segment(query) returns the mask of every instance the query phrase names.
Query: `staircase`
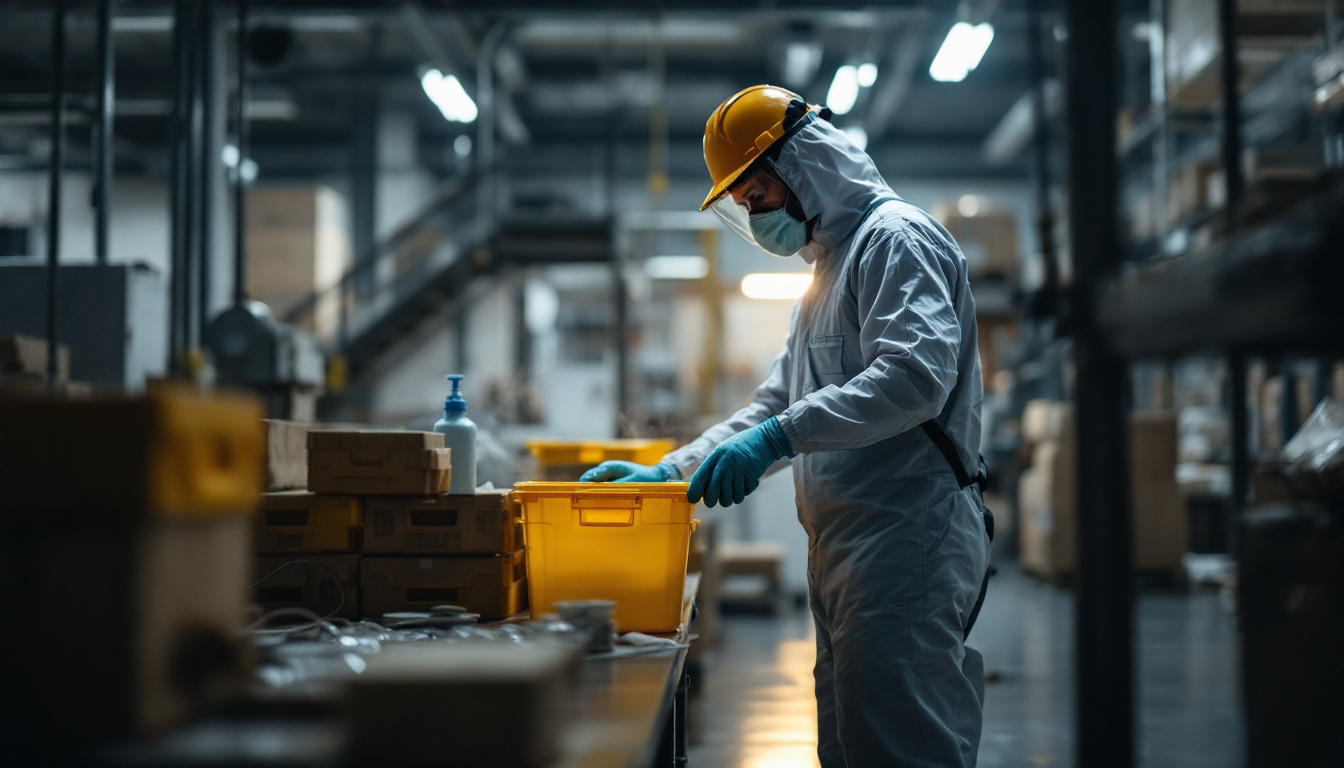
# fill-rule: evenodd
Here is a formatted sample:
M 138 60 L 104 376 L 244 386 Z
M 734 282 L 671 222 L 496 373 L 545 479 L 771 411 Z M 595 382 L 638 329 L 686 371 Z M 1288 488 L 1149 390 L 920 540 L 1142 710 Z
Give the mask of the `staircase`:
M 447 182 L 428 204 L 399 228 L 362 253 L 334 286 L 307 297 L 282 317 L 285 322 L 308 325 L 315 313 L 339 313 L 339 332 L 326 345 L 327 356 L 344 358 L 348 380 L 353 383 L 376 373 L 381 356 L 450 303 L 465 300 L 474 282 L 518 268 L 575 263 L 607 263 L 614 259 L 614 231 L 612 219 L 565 212 L 524 213 L 516 211 L 498 213 L 490 209 L 481 190 L 492 181 L 488 173 L 477 171 Z M 341 392 L 330 392 L 323 402 L 321 410 L 328 413 L 341 407 Z

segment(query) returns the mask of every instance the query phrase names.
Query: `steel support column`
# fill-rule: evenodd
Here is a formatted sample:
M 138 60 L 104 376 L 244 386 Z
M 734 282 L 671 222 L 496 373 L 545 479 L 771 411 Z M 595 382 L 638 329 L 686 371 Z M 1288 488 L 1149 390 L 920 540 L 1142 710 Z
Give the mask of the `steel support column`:
M 1069 157 L 1070 225 L 1076 275 L 1074 284 L 1078 493 L 1078 562 L 1075 623 L 1077 765 L 1098 768 L 1134 764 L 1132 525 L 1129 497 L 1127 441 L 1127 376 L 1125 363 L 1107 341 L 1096 320 L 1094 294 L 1101 282 L 1119 270 L 1120 254 L 1116 213 L 1118 178 L 1115 144 L 1115 116 L 1117 104 L 1117 9 L 1115 0 L 1067 0 L 1067 95 L 1070 136 Z
M 48 343 L 47 372 L 49 386 L 58 387 L 59 357 L 58 296 L 62 207 L 61 203 L 63 162 L 66 128 L 65 101 L 65 28 L 66 8 L 64 0 L 55 0 L 53 8 L 52 33 L 52 57 L 53 73 L 50 117 L 52 129 L 49 178 L 47 277 L 47 339 Z
M 248 136 L 245 106 L 247 98 L 248 18 L 248 0 L 238 0 L 237 15 L 236 74 L 234 108 L 235 131 L 238 153 L 238 163 L 235 169 L 233 194 L 234 210 L 234 304 L 241 304 L 247 297 L 246 286 L 246 202 L 245 183 L 242 170 L 248 156 Z
M 111 23 L 114 13 L 115 0 L 99 0 L 97 15 L 97 43 L 98 79 L 99 85 L 95 134 L 97 138 L 95 150 L 96 198 L 97 205 L 95 215 L 95 259 L 98 264 L 107 264 L 109 259 L 109 224 L 114 155 L 115 71 L 115 53 Z
M 1238 209 L 1244 188 L 1241 159 L 1242 149 L 1242 133 L 1240 103 L 1237 27 L 1237 0 L 1218 0 L 1218 17 L 1221 52 L 1221 119 L 1222 123 L 1221 158 L 1225 181 L 1226 193 L 1225 211 L 1226 231 L 1231 232 L 1235 227 Z
M 211 317 L 212 303 L 212 269 L 215 262 L 214 233 L 214 193 L 220 159 L 217 154 L 214 92 L 217 20 L 216 13 L 217 0 L 200 0 L 198 68 L 197 73 L 197 109 L 200 115 L 200 125 L 197 136 L 200 145 L 197 157 L 197 177 L 199 181 L 198 220 L 198 248 L 197 343 L 204 348 L 204 337 Z

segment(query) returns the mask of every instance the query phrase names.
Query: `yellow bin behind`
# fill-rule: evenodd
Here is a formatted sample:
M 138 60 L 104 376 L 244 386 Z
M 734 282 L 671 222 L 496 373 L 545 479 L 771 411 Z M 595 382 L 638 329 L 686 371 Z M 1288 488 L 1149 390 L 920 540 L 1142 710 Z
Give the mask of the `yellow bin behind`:
M 677 448 L 677 442 L 669 439 L 613 439 L 609 440 L 533 440 L 526 443 L 526 447 L 536 459 L 544 481 L 560 481 L 575 480 L 587 470 L 609 460 L 618 460 L 650 465 L 656 464 L 668 453 Z
M 589 483 L 525 482 L 516 484 L 513 496 L 522 505 L 531 618 L 555 611 L 554 604 L 559 601 L 600 599 L 616 601 L 615 619 L 620 632 L 664 633 L 676 631 L 680 624 L 689 540 L 698 522 L 693 519 L 693 505 L 686 500 L 688 483 Z

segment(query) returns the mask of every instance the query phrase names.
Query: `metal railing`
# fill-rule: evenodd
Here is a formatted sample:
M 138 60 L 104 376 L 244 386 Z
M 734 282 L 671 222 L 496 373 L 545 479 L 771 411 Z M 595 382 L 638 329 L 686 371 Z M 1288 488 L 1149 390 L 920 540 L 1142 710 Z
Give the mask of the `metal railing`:
M 317 290 L 286 311 L 281 320 L 310 328 L 329 351 L 339 352 L 425 283 L 427 279 L 466 257 L 492 234 L 498 220 L 483 191 L 491 191 L 492 167 L 475 168 L 444 183 L 417 213 L 361 253 L 339 279 L 327 288 Z

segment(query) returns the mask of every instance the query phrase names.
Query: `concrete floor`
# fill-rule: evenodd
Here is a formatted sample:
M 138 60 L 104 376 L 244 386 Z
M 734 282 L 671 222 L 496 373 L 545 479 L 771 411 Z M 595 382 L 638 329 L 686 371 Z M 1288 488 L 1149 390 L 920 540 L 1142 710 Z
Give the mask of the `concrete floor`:
M 1139 765 L 1154 768 L 1239 768 L 1244 762 L 1234 618 L 1223 609 L 1216 592 L 1179 590 L 1143 591 L 1139 603 Z M 970 643 L 984 652 L 987 674 L 999 679 L 988 683 L 979 765 L 985 768 L 1069 766 L 1073 764 L 1072 591 L 1042 583 L 1022 574 L 1014 562 L 998 560 L 1000 570 Z M 691 725 L 699 740 L 690 751 L 690 768 L 803 768 L 816 765 L 815 703 L 812 697 L 813 638 L 810 616 L 806 610 L 777 617 L 725 616 L 723 643 L 703 680 L 696 681 L 701 696 Z

